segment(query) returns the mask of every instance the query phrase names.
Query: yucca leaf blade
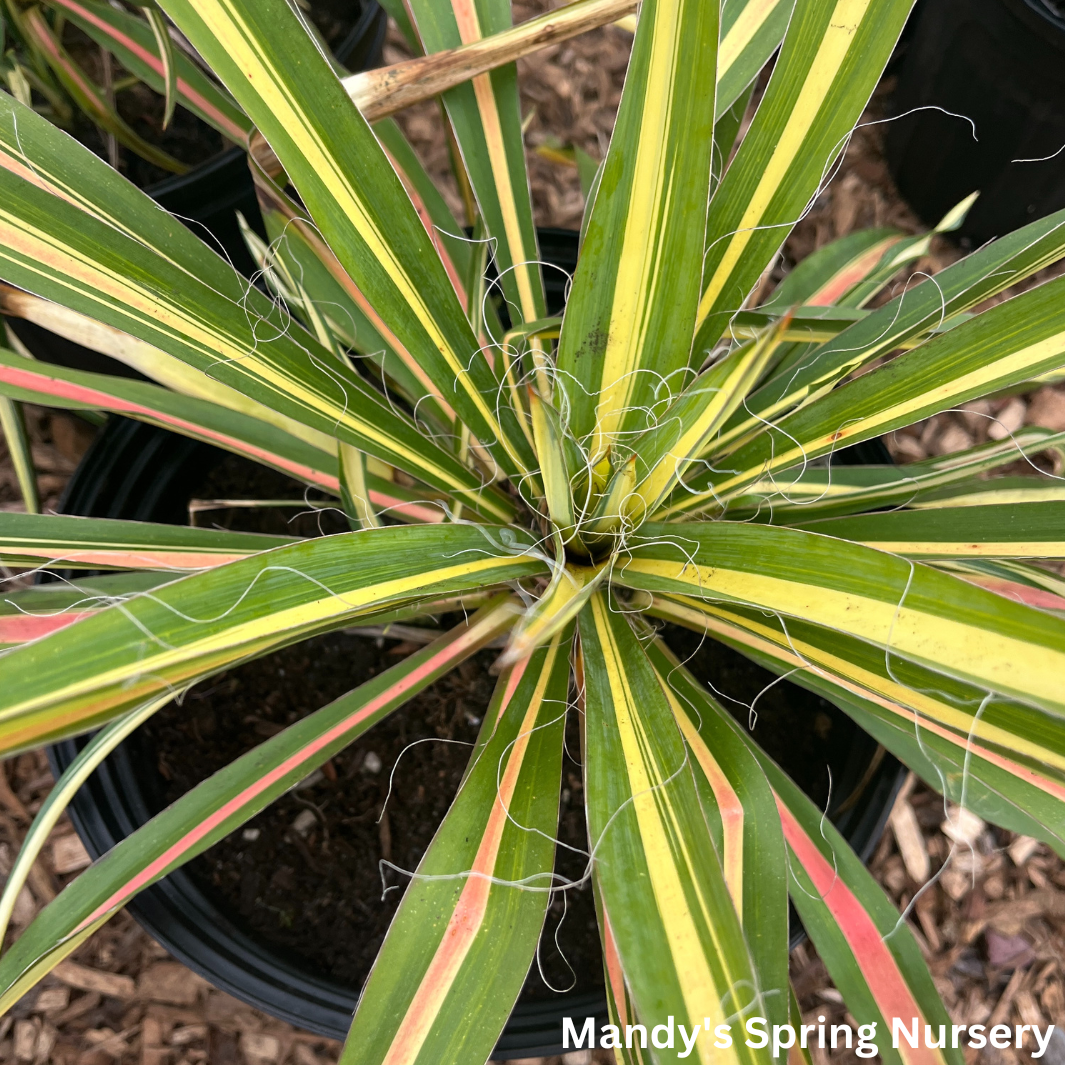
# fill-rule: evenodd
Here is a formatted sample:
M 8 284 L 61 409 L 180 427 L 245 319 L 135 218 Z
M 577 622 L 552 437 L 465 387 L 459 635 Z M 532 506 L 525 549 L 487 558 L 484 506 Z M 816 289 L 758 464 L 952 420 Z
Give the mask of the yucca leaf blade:
M 341 1060 L 346 1065 L 368 1065 L 385 1061 L 395 1065 L 488 1058 L 519 993 L 535 951 L 553 881 L 554 838 L 557 829 L 562 743 L 567 704 L 571 629 L 502 675 L 482 726 L 482 740 L 455 800 L 418 868 L 392 923 L 360 1001 Z

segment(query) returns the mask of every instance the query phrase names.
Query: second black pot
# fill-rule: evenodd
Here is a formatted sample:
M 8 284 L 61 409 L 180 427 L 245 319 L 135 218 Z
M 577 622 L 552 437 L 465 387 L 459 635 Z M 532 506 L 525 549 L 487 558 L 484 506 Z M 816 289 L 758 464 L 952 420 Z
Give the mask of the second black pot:
M 933 225 L 973 190 L 981 193 L 957 236 L 976 246 L 1065 206 L 1065 19 L 1056 0 L 922 0 L 915 11 L 904 58 L 900 63 L 893 107 L 896 118 L 888 125 L 885 145 L 888 166 L 900 192 L 927 224 Z

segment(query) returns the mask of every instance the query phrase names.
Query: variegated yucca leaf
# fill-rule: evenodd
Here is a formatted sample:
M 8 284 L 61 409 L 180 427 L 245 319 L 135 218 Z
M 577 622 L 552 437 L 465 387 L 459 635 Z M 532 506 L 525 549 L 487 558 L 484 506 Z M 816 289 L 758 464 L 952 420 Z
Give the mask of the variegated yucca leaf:
M 413 876 L 360 1001 L 342 1063 L 387 1063 L 397 1065 L 488 1057 L 520 991 L 533 956 L 554 882 L 553 864 L 564 725 L 568 703 L 570 628 L 500 676 L 471 764 L 453 804 Z M 482 995 L 485 972 L 493 973 L 493 996 Z
M 716 5 L 687 0 L 644 0 L 618 119 L 593 205 L 559 343 L 557 373 L 570 410 L 570 430 L 580 439 L 587 437 L 591 464 L 603 463 L 617 439 L 649 425 L 649 408 L 680 390 L 689 357 L 700 273 L 690 265 L 698 260 L 703 246 L 703 223 L 711 173 L 718 21 Z
M 1030 425 L 1000 441 L 991 441 L 967 450 L 898 466 L 813 466 L 754 483 L 746 493 L 729 502 L 728 513 L 731 518 L 752 514 L 766 520 L 787 523 L 894 506 L 916 507 L 942 505 L 941 499 L 961 500 L 996 491 L 995 486 L 1004 481 L 1016 488 L 1022 482 L 1030 493 L 1054 492 L 1057 481 L 1034 477 L 986 479 L 981 475 L 1017 460 L 1045 452 L 1061 452 L 1065 445 L 1065 435 Z
M 675 721 L 664 679 L 645 654 L 628 620 L 611 597 L 597 592 L 580 618 L 581 659 L 585 692 L 585 786 L 593 870 L 624 975 L 641 1022 L 654 1026 L 672 1015 L 688 1028 L 721 1024 L 764 1014 L 764 993 L 771 990 L 760 985 L 721 860 L 701 806 L 693 772 L 687 762 L 684 739 Z M 716 1051 L 704 1040 L 699 1061 L 761 1061 L 769 1058 L 736 1040 L 731 1051 Z
M 45 52 L 32 86 L 61 115 L 60 77 L 116 132 L 106 90 L 81 82 L 57 32 L 67 18 L 141 79 L 247 148 L 267 235 L 241 221 L 257 273 L 254 284 L 111 168 L 36 112 L 24 77 L 0 106 L 0 309 L 120 361 L 148 382 L 37 363 L 13 331 L 0 355 L 0 413 L 29 485 L 33 462 L 14 418 L 22 402 L 137 418 L 267 465 L 315 491 L 311 498 L 195 500 L 189 515 L 329 506 L 345 514 L 353 532 L 307 538 L 0 511 L 0 560 L 17 582 L 0 595 L 0 755 L 99 729 L 42 810 L 0 902 L 0 927 L 59 812 L 92 768 L 157 708 L 202 680 L 316 634 L 358 624 L 361 636 L 398 624 L 417 644 L 432 637 L 411 623 L 481 611 L 405 660 L 236 759 L 119 843 L 43 909 L 0 959 L 0 1011 L 4 1011 L 139 892 L 229 834 L 437 677 L 489 645 L 498 649 L 496 692 L 455 800 L 414 872 L 365 987 L 342 1060 L 349 1063 L 483 1062 L 492 1054 L 534 958 L 551 893 L 576 888 L 553 871 L 567 714 L 580 726 L 589 862 L 611 1020 L 619 1036 L 672 1023 L 690 1051 L 636 1038 L 614 1049 L 624 1065 L 771 1060 L 739 1034 L 748 1017 L 796 1025 L 803 1018 L 788 976 L 789 896 L 858 1023 L 913 1017 L 936 1028 L 947 1016 L 909 929 L 832 826 L 670 650 L 646 618 L 684 625 L 829 700 L 952 802 L 1065 853 L 1065 583 L 1056 568 L 1065 554 L 1064 434 L 1028 425 L 959 453 L 902 465 L 832 465 L 835 453 L 984 397 L 1005 398 L 1065 372 L 1065 281 L 1033 277 L 1065 256 L 1065 211 L 1002 237 L 920 282 L 905 275 L 935 236 L 885 228 L 843 235 L 771 286 L 778 250 L 841 156 L 910 10 L 912 0 L 643 0 L 616 127 L 587 197 L 577 268 L 563 313 L 547 316 L 526 166 L 517 59 L 634 11 L 632 0 L 580 0 L 515 26 L 506 0 L 386 0 L 416 58 L 345 78 L 288 0 L 159 0 L 211 73 L 189 58 L 154 5 L 145 19 L 96 0 L 50 0 L 23 18 Z M 438 188 L 391 112 L 437 96 L 458 196 Z M 880 1056 L 903 1065 L 958 1065 L 959 1051 L 894 1049 L 881 1037 Z M 933 232 L 949 232 L 973 202 L 969 196 Z M 787 1047 L 789 1065 L 810 1065 L 808 1051 Z
M 514 321 L 535 321 L 547 315 L 525 161 L 516 65 L 509 64 L 477 76 L 445 93 L 442 97 L 484 222 L 504 293 Z M 432 53 L 467 45 L 507 29 L 511 23 L 510 0 L 410 0 L 409 9 L 425 52 Z
M 49 0 L 50 5 L 61 12 L 102 47 L 113 53 L 125 69 L 161 93 L 166 87 L 165 62 L 159 51 L 157 38 L 146 21 L 123 10 L 95 0 Z M 245 140 L 252 130 L 251 123 L 228 94 L 213 81 L 180 48 L 172 51 L 176 99 L 186 108 L 230 139 L 239 143 Z
M 5 514 L 0 531 L 0 555 L 5 565 L 42 566 L 52 563 L 63 569 L 166 569 L 177 572 L 204 569 L 253 556 L 264 550 L 296 543 L 295 538 L 191 528 L 114 519 L 87 519 L 65 515 L 16 513 Z
M 513 618 L 513 605 L 504 597 L 433 643 L 263 743 L 206 780 L 118 845 L 51 903 L 0 962 L 0 1011 L 6 1011 L 22 994 L 141 891 L 233 831 L 439 677 L 491 641 Z
M 0 750 L 8 751 L 87 729 L 174 685 L 182 686 L 234 664 L 305 637 L 401 606 L 440 596 L 466 593 L 546 571 L 543 561 L 526 552 L 533 542 L 505 528 L 448 525 L 383 528 L 295 543 L 272 551 L 249 548 L 260 536 L 145 525 L 145 533 L 191 542 L 192 549 L 180 558 L 188 565 L 203 564 L 212 554 L 192 555 L 198 543 L 218 543 L 216 558 L 223 564 L 239 552 L 251 556 L 180 580 L 93 615 L 46 638 L 9 652 L 4 662 L 18 680 L 7 686 L 0 700 Z M 58 540 L 71 525 L 101 539 L 111 527 L 119 534 L 141 523 L 89 521 L 82 518 L 8 515 L 3 527 L 45 523 L 58 526 L 51 554 L 65 565 L 74 553 L 69 542 Z M 123 543 L 116 564 L 142 550 L 143 540 L 133 549 Z M 28 552 L 11 533 L 12 552 Z M 95 543 L 84 551 L 96 565 Z M 35 536 L 28 527 L 20 540 Z
M 496 376 L 483 354 L 430 239 L 379 143 L 285 0 L 214 0 L 210 3 L 164 0 L 164 8 L 216 71 L 270 143 L 326 241 L 350 277 L 441 391 L 447 392 L 457 413 L 507 473 L 530 471 L 534 465 L 515 413 L 496 404 Z
M 652 614 L 714 637 L 836 703 L 936 788 L 998 823 L 1045 840 L 1060 852 L 1065 846 L 1061 828 L 1065 787 L 1065 748 L 1056 719 L 1017 701 L 995 697 L 973 685 L 954 681 L 931 669 L 893 657 L 853 637 L 799 621 L 784 622 L 739 606 L 711 604 L 676 596 L 655 596 L 647 605 Z
M 1018 698 L 1059 716 L 1065 713 L 1065 695 L 1057 678 L 1065 663 L 1065 622 L 971 586 L 925 565 L 846 541 L 795 530 L 720 521 L 677 526 L 645 523 L 625 559 L 616 565 L 614 579 L 632 588 L 741 603 L 853 635 L 899 657 L 1003 695 Z
M 749 132 L 711 200 L 707 226 L 707 248 L 694 354 L 699 361 L 726 331 L 729 317 L 743 306 L 748 295 L 826 177 L 860 115 L 912 6 L 912 0 L 806 0 L 796 5 L 769 85 Z

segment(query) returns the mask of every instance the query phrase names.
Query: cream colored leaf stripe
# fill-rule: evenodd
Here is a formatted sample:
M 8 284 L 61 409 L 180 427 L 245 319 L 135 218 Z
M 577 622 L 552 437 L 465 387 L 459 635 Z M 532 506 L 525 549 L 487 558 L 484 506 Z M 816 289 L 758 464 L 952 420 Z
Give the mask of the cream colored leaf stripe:
M 627 678 L 625 660 L 616 639 L 606 597 L 597 593 L 589 603 L 605 665 L 618 739 L 624 753 L 628 788 L 639 831 L 639 844 L 645 852 L 651 890 L 667 936 L 666 944 L 681 980 L 681 993 L 689 1016 L 696 1024 L 709 1016 L 711 1028 L 728 1021 L 721 999 L 750 975 L 729 973 L 713 905 L 696 869 L 662 771 L 654 755 L 654 746 Z M 705 1065 L 720 1057 L 707 1042 L 697 1047 Z M 708 939 L 718 965 L 712 966 L 703 943 Z M 610 899 L 604 899 L 608 912 Z
M 402 302 L 413 313 L 433 349 L 441 355 L 490 431 L 484 439 L 498 441 L 507 448 L 512 460 L 520 463 L 496 417 L 491 396 L 482 395 L 476 387 L 468 387 L 467 363 L 478 346 L 471 332 L 467 352 L 456 351 L 424 297 L 422 287 L 410 274 L 394 247 L 336 156 L 289 87 L 287 74 L 277 67 L 238 5 L 224 0 L 196 0 L 195 13 L 224 47 L 268 110 L 276 127 L 283 130 L 301 156 L 301 167 L 315 174 L 364 242 L 371 257 L 386 271 Z
M 698 311 L 697 324 L 701 324 L 721 296 L 728 281 L 770 204 L 804 145 L 807 137 L 846 60 L 859 26 L 869 11 L 871 0 L 838 0 L 828 22 L 826 31 L 793 106 L 791 115 L 736 227 L 736 233 L 728 241 L 724 252 L 706 283 Z

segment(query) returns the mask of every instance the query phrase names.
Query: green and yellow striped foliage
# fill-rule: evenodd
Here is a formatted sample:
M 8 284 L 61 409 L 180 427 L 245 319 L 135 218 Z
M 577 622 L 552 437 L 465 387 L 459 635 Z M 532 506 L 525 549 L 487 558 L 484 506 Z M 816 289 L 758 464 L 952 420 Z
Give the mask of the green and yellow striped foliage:
M 633 13 L 627 0 L 585 0 L 516 27 L 507 0 L 415 0 L 391 5 L 419 57 L 379 75 L 343 79 L 287 0 L 161 0 L 142 18 L 95 0 L 51 0 L 132 71 L 248 148 L 270 240 L 247 234 L 265 285 L 251 287 L 222 257 L 14 93 L 0 109 L 0 305 L 134 367 L 144 381 L 61 369 L 0 348 L 3 426 L 20 461 L 28 512 L 0 514 L 0 562 L 21 572 L 63 570 L 67 581 L 8 590 L 0 607 L 0 755 L 96 731 L 39 815 L 0 901 L 0 929 L 51 826 L 95 764 L 162 706 L 204 678 L 312 635 L 350 625 L 465 617 L 415 653 L 237 759 L 116 846 L 51 901 L 0 958 L 0 1011 L 8 1008 L 134 896 L 229 833 L 448 670 L 489 645 L 500 649 L 494 698 L 458 794 L 409 885 L 353 1018 L 345 1065 L 481 1065 L 490 1056 L 529 970 L 553 889 L 555 848 L 566 714 L 579 714 L 591 879 L 614 1023 L 700 1028 L 690 1060 L 768 1064 L 771 1051 L 707 1033 L 754 1015 L 785 1025 L 796 1009 L 788 981 L 789 897 L 856 1019 L 883 1022 L 902 1011 L 934 1026 L 947 1018 L 915 940 L 844 839 L 660 638 L 663 622 L 685 626 L 828 698 L 950 800 L 1065 853 L 1065 580 L 1065 489 L 1059 476 L 999 476 L 1016 459 L 1063 455 L 1065 435 L 1031 427 L 958 454 L 906 464 L 835 465 L 834 454 L 986 395 L 1018 390 L 1065 367 L 1065 279 L 1011 289 L 1065 256 L 1065 212 L 1030 223 L 915 284 L 887 290 L 933 237 L 881 229 L 849 236 L 817 252 L 755 306 L 785 240 L 843 151 L 907 19 L 912 0 L 642 0 L 617 124 L 588 199 L 580 256 L 563 315 L 548 316 L 526 167 L 516 59 L 548 42 Z M 141 419 L 273 467 L 346 510 L 352 531 L 305 539 L 36 514 L 20 403 Z M 469 217 L 455 217 L 388 112 L 401 99 L 439 97 Z M 55 45 L 54 23 L 40 9 L 5 0 L 67 91 L 93 97 Z M 170 20 L 215 74 L 157 45 Z M 890 1050 L 883 1060 L 962 1063 L 959 1050 Z M 618 1049 L 619 1061 L 678 1061 L 678 1046 Z M 750 86 L 774 54 L 773 70 L 755 108 Z M 486 281 L 489 246 L 500 281 Z

